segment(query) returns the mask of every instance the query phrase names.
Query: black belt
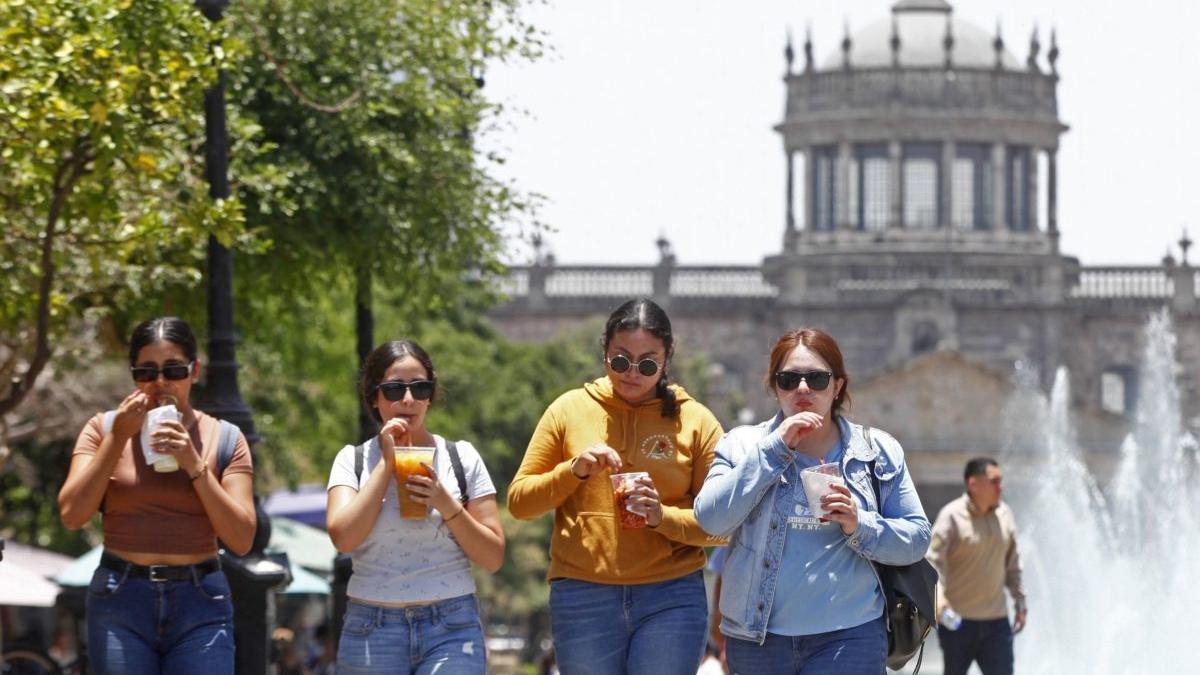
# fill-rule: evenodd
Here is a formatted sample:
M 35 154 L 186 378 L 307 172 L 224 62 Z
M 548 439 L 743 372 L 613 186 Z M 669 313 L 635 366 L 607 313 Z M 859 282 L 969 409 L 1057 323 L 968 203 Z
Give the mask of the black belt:
M 181 581 L 192 581 L 221 569 L 220 560 L 216 557 L 197 563 L 189 565 L 154 565 L 146 566 L 132 563 L 105 551 L 101 556 L 100 566 L 118 572 L 124 572 L 130 577 L 147 579 L 154 582 Z

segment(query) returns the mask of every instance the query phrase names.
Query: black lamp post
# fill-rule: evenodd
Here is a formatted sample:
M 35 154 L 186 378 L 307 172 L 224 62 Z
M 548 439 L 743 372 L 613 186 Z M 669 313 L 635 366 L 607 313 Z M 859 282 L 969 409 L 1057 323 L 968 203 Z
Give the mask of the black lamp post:
M 265 675 L 268 670 L 270 635 L 274 619 L 274 588 L 291 579 L 284 556 L 282 560 L 265 558 L 264 550 L 270 538 L 270 522 L 262 508 L 259 496 L 255 494 L 257 530 L 250 552 L 245 556 L 235 556 L 226 551 L 222 553 L 222 561 L 230 583 L 234 608 L 234 627 L 236 651 L 236 672 L 240 675 Z M 233 276 L 232 252 L 210 235 L 207 254 L 208 355 L 207 382 L 201 408 L 212 415 L 236 424 L 250 442 L 252 454 L 260 438 L 256 432 L 251 411 L 240 395 L 232 296 Z M 205 93 L 206 169 L 212 199 L 227 199 L 230 194 L 228 178 L 228 141 L 225 110 L 225 72 L 221 71 L 215 84 Z M 196 7 L 212 22 L 220 21 L 228 0 L 195 0 Z

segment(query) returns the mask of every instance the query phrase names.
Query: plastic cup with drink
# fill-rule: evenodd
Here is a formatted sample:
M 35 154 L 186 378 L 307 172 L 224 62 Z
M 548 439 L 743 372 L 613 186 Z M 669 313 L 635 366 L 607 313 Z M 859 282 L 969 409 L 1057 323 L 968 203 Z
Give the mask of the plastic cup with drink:
M 405 519 L 423 519 L 427 516 L 428 508 L 427 504 L 414 501 L 407 487 L 407 481 L 410 476 L 418 475 L 433 478 L 432 474 L 425 465 L 432 466 L 435 448 L 431 447 L 396 447 L 394 470 L 398 484 L 400 516 Z
M 181 421 L 182 416 L 175 405 L 175 397 L 167 395 L 160 397 L 156 400 L 156 407 L 148 411 L 144 417 L 140 439 L 145 461 L 157 472 L 171 472 L 176 471 L 180 468 L 177 460 L 173 455 L 155 451 L 152 446 L 152 437 L 164 421 Z
M 648 472 L 627 472 L 614 474 L 610 476 L 612 484 L 618 519 L 622 529 L 634 529 L 646 527 L 646 514 L 642 512 L 628 503 L 629 498 L 636 485 L 637 478 L 649 477 Z
M 816 518 L 822 518 L 828 515 L 828 510 L 821 504 L 821 498 L 834 492 L 833 485 L 839 485 L 844 486 L 845 484 L 840 474 L 840 466 L 836 463 L 824 463 L 816 466 L 803 469 L 800 473 L 801 480 L 810 509 Z

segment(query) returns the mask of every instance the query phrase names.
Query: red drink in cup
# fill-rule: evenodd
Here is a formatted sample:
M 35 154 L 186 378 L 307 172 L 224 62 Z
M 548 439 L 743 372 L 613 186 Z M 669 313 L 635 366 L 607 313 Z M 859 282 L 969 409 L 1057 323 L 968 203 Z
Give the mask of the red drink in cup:
M 611 474 L 610 478 L 613 486 L 617 516 L 622 529 L 638 529 L 646 526 L 646 515 L 629 506 L 628 500 L 638 478 L 650 476 L 647 472 L 630 472 L 626 473 Z

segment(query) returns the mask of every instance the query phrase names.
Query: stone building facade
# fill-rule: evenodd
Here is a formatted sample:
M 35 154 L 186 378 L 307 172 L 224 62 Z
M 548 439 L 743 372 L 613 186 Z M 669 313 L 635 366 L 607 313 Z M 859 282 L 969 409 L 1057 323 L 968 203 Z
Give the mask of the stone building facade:
M 784 331 L 804 324 L 823 328 L 839 339 L 852 375 L 853 417 L 893 432 L 904 444 L 931 513 L 960 489 L 962 461 L 976 453 L 1001 454 L 1008 402 L 1024 393 L 1012 375 L 1017 364 L 1036 373 L 1044 390 L 1060 366 L 1071 373 L 1072 403 L 1083 442 L 1103 475 L 1126 432 L 1137 390 L 1142 328 L 1151 312 L 1170 311 L 1179 337 L 1185 419 L 1200 415 L 1200 315 L 1185 235 L 1178 260 L 1168 256 L 1161 266 L 1089 267 L 1059 250 L 1056 156 L 1060 138 L 1069 128 L 1057 117 L 1058 48 L 1053 32 L 1044 58 L 1036 32 L 1023 62 L 1014 57 L 1002 38 L 959 19 L 944 0 L 900 0 L 885 19 L 843 39 L 837 51 L 818 63 L 807 36 L 798 60 L 790 43 L 786 52 L 786 114 L 776 128 L 782 138 L 787 176 L 786 212 L 781 249 L 757 266 L 690 266 L 678 264 L 667 241 L 659 240 L 660 260 L 656 266 L 563 266 L 539 250 L 534 264 L 512 270 L 509 300 L 491 315 L 501 332 L 516 339 L 541 340 L 636 296 L 651 296 L 670 311 L 680 349 L 699 350 L 711 361 L 717 382 L 709 404 L 726 425 L 770 415 L 775 409 L 762 384 L 769 346 Z

